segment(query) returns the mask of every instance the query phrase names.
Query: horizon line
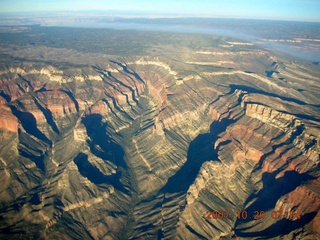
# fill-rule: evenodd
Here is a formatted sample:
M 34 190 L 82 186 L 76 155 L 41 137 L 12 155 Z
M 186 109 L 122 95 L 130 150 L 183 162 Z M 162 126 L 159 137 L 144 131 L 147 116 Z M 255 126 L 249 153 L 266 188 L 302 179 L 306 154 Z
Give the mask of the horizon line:
M 6 11 L 4 12 L 0 10 L 0 15 L 18 15 L 47 14 L 49 13 L 55 15 L 55 14 L 76 13 L 87 13 L 98 14 L 96 13 L 104 14 L 108 14 L 109 16 L 106 15 L 105 17 L 131 18 L 160 19 L 171 19 L 187 18 L 210 19 L 225 19 L 244 20 L 273 21 L 296 22 L 320 23 L 320 19 L 285 19 L 263 18 L 265 17 L 258 18 L 254 17 L 250 18 L 251 17 L 237 16 L 215 16 L 208 14 L 182 14 L 177 14 L 154 12 L 132 11 L 119 10 L 113 9 L 108 10 L 64 10 L 42 11 L 44 10 L 38 11 Z M 74 16 L 77 17 L 82 17 L 80 16 Z M 113 15 L 116 14 L 116 16 Z

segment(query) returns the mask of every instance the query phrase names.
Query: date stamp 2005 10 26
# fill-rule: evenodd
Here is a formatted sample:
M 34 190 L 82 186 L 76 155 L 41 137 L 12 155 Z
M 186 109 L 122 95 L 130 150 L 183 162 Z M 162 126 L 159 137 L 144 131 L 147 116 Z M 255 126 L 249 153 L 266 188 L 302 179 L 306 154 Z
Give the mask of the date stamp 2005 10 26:
M 300 212 L 298 211 L 287 211 L 287 212 L 280 210 L 274 210 L 270 213 L 271 212 L 259 211 L 253 211 L 251 214 L 247 212 L 249 211 L 244 210 L 240 211 L 232 212 L 232 214 L 237 215 L 237 219 L 248 220 L 255 220 L 266 219 L 268 216 L 268 214 L 271 214 L 271 218 L 274 219 L 279 219 L 286 218 L 292 220 L 300 219 L 301 217 Z M 230 215 L 231 214 L 231 212 L 227 210 L 222 210 L 218 211 L 207 211 L 205 219 L 207 220 L 216 219 L 228 219 Z

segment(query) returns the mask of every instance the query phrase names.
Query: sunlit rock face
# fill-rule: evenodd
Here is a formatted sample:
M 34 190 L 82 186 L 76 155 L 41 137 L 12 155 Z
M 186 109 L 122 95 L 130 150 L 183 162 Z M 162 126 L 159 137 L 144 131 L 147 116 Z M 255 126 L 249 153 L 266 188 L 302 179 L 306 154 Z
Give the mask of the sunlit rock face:
M 98 56 L 100 60 L 81 67 L 72 62 L 67 67 L 31 60 L 22 64 L 3 60 L 0 69 L 0 155 L 1 201 L 0 236 L 4 238 L 24 239 L 28 238 L 59 239 L 174 239 L 288 238 L 319 239 L 320 181 L 319 175 L 320 131 L 319 93 L 313 89 L 318 88 L 320 73 L 319 67 L 306 63 L 290 61 L 263 50 L 249 49 L 253 44 L 221 41 L 222 47 L 195 50 L 185 48 L 177 49 L 174 57 L 172 53 L 123 56 Z M 78 54 L 81 65 L 90 54 Z M 215 211 L 222 212 L 222 217 L 216 219 Z M 242 49 L 227 50 L 240 45 Z M 38 55 L 34 49 L 33 60 Z

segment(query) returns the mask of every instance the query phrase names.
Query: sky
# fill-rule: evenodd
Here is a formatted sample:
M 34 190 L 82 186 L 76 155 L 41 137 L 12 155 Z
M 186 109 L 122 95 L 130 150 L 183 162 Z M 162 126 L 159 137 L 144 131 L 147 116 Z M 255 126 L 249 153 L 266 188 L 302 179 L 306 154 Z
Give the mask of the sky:
M 31 12 L 64 11 L 83 11 L 94 10 L 119 11 L 126 13 L 130 12 L 148 15 L 163 15 L 193 17 L 237 18 L 254 19 L 286 20 L 309 21 L 320 22 L 320 0 L 88 0 L 0 0 L 0 12 Z

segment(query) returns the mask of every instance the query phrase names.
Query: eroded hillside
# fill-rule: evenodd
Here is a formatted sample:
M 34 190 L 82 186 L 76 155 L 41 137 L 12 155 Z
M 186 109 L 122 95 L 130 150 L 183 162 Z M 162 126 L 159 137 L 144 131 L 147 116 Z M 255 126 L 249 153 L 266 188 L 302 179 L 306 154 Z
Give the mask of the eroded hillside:
M 87 239 L 217 239 L 238 237 L 243 238 L 320 238 L 320 174 L 319 169 L 320 137 L 319 65 L 286 59 L 269 51 L 256 48 L 253 43 L 218 39 L 212 46 L 196 47 L 160 45 L 148 47 L 143 53 L 120 56 L 49 47 L 6 45 L 0 68 L 0 127 L 1 201 L 0 236 L 4 238 Z M 213 219 L 212 211 L 223 211 L 222 219 Z M 248 213 L 248 219 L 239 214 L 244 211 Z M 257 210 L 260 215 L 253 220 Z

